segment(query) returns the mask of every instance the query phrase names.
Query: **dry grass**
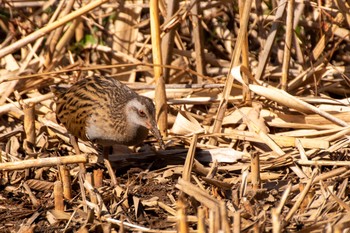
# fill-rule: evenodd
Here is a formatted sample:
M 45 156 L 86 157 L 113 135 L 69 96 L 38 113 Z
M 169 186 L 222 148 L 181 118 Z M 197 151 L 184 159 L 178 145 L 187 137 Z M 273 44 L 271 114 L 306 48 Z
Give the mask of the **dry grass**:
M 350 115 L 349 100 L 350 45 L 349 41 L 350 9 L 349 3 L 342 1 L 243 1 L 179 1 L 158 2 L 127 1 L 123 3 L 99 0 L 88 2 L 68 0 L 64 1 L 2 1 L 0 9 L 0 144 L 1 148 L 0 179 L 0 232 L 213 232 L 347 232 L 350 227 L 349 152 Z M 109 162 L 103 164 L 97 162 L 97 148 L 89 142 L 79 141 L 80 155 L 73 147 L 66 129 L 57 123 L 54 112 L 55 106 L 48 86 L 55 84 L 70 84 L 93 73 L 115 77 L 129 85 L 140 93 L 155 99 L 159 125 L 167 145 L 166 150 L 161 150 L 152 136 L 141 146 L 132 151 L 117 147 Z M 86 176 L 79 175 L 79 169 L 86 169 Z

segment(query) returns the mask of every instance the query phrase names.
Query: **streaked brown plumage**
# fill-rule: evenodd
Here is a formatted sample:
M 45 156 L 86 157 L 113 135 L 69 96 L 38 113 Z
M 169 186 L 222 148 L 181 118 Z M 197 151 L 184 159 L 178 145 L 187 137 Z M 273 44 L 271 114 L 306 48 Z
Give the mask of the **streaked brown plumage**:
M 155 119 L 155 108 L 151 99 L 139 95 L 128 87 L 117 80 L 112 78 L 96 76 L 91 76 L 77 82 L 68 89 L 55 86 L 50 87 L 56 97 L 56 113 L 59 120 L 67 129 L 73 135 L 83 140 L 89 140 L 104 146 L 109 146 L 116 144 L 131 146 L 140 144 L 147 136 L 150 130 L 158 140 L 163 148 L 163 143 Z

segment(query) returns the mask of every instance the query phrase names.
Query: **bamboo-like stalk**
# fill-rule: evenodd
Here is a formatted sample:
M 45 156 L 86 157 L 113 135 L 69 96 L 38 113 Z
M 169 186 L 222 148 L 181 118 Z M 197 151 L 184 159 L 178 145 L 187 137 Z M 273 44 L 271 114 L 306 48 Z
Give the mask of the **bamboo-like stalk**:
M 103 4 L 104 3 L 108 2 L 108 0 L 95 0 L 83 7 L 69 14 L 64 17 L 59 19 L 51 24 L 48 25 L 40 29 L 35 31 L 29 35 L 23 38 L 4 48 L 0 49 L 0 58 L 1 58 L 8 54 L 12 53 L 31 42 L 39 38 L 44 36 L 49 32 L 78 17 L 86 13 Z
M 36 141 L 35 122 L 35 104 L 31 103 L 27 104 L 24 104 L 23 106 L 24 118 L 24 130 L 26 135 L 25 144 L 25 149 L 30 151 L 27 151 L 31 153 L 33 152 L 33 148 L 35 145 Z
M 150 13 L 151 29 L 152 45 L 152 49 L 154 68 L 154 78 L 156 85 L 155 96 L 158 98 L 155 98 L 156 112 L 156 119 L 158 123 L 158 126 L 162 136 L 165 137 L 167 136 L 167 108 L 165 86 L 165 82 L 162 76 L 162 60 L 161 45 L 160 34 L 159 13 L 158 0 L 150 0 Z
M 289 71 L 291 53 L 292 45 L 293 34 L 294 4 L 294 0 L 288 0 L 287 12 L 286 25 L 286 34 L 284 50 L 282 73 L 281 84 L 282 90 L 287 91 L 287 83 Z

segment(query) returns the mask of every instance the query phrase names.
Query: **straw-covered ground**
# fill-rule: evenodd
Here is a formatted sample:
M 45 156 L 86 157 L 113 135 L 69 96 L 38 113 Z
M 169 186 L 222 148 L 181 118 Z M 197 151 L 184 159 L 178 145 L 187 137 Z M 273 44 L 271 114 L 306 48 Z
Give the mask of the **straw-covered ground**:
M 272 232 L 348 232 L 350 225 L 349 153 L 350 115 L 349 100 L 350 46 L 350 1 L 297 1 L 293 0 L 267 1 L 115 1 L 99 0 L 85 1 L 63 0 L 37 1 L 5 0 L 0 2 L 0 198 L 0 232 Z M 157 121 L 167 147 L 163 151 L 151 133 L 141 146 L 130 148 L 115 147 L 107 162 L 97 161 L 99 147 L 90 142 L 79 141 L 78 148 L 67 131 L 56 119 L 54 99 L 49 87 L 53 85 L 69 85 L 92 74 L 110 76 L 122 81 L 139 93 L 154 99 L 157 110 Z

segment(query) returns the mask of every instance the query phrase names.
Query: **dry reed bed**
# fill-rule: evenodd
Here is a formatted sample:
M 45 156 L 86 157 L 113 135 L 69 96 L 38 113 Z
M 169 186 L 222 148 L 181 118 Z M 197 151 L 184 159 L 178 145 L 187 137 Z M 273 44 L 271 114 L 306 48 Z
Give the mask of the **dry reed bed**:
M 0 80 L 0 143 L 1 147 L 0 232 L 153 232 L 341 232 L 350 226 L 348 153 L 349 147 L 349 60 L 349 4 L 342 1 L 328 1 L 322 6 L 320 1 L 301 2 L 297 1 L 210 1 L 206 2 L 186 1 L 151 2 L 127 1 L 122 5 L 114 1 L 98 0 L 84 3 L 69 0 L 65 1 L 1 1 L 0 38 L 1 75 Z M 163 152 L 152 137 L 133 152 L 118 148 L 109 162 L 101 163 L 96 160 L 98 149 L 90 143 L 79 141 L 80 155 L 74 150 L 66 130 L 55 120 L 53 96 L 48 87 L 54 84 L 70 84 L 92 72 L 115 77 L 122 80 L 140 93 L 155 99 L 159 125 L 168 147 Z M 82 167 L 88 172 L 84 175 L 78 173 Z

